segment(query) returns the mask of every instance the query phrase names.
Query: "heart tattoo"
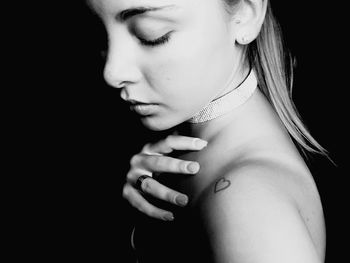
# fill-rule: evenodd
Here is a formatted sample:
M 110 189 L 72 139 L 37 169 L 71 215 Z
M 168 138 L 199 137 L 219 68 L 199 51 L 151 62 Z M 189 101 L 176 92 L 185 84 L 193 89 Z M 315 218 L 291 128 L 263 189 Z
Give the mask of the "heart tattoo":
M 227 189 L 231 184 L 232 183 L 228 180 L 224 178 L 222 178 L 216 182 L 215 185 L 214 189 L 214 193 L 218 193 L 220 191 Z

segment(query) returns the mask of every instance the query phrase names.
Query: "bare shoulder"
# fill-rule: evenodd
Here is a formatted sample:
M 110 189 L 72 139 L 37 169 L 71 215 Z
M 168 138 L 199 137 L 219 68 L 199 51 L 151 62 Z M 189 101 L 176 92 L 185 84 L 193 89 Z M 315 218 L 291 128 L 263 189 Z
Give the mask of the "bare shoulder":
M 320 257 L 297 204 L 298 184 L 293 178 L 298 177 L 292 170 L 277 166 L 255 163 L 250 163 L 228 172 L 213 182 L 204 194 L 200 202 L 200 210 L 204 219 L 216 262 L 257 262 L 261 263 L 288 262 L 310 263 L 323 262 Z

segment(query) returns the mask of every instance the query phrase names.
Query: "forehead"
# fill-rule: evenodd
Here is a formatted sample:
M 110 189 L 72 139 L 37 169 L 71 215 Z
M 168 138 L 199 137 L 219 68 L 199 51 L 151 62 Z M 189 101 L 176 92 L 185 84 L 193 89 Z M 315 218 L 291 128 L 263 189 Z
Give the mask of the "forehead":
M 183 6 L 187 3 L 198 1 L 199 0 L 145 0 L 89 0 L 89 1 L 94 7 L 105 8 L 114 8 L 122 10 L 137 7 L 158 7 L 171 5 L 178 6 Z
M 167 10 L 184 9 L 197 9 L 203 6 L 211 5 L 214 2 L 216 2 L 220 0 L 87 0 L 96 11 L 101 11 L 105 13 L 112 12 L 120 12 L 129 9 L 142 7 L 153 8 L 166 7 L 168 6 L 172 8 L 167 8 Z
M 205 21 L 221 18 L 225 16 L 223 0 L 88 0 L 91 6 L 95 11 L 103 20 L 107 21 L 111 18 L 118 18 L 119 21 L 123 21 L 129 17 L 139 14 L 144 14 L 143 17 L 160 17 L 180 20 L 183 22 L 188 21 L 192 21 L 195 23 L 203 23 Z M 153 9 L 157 10 L 143 12 L 146 8 L 148 10 Z

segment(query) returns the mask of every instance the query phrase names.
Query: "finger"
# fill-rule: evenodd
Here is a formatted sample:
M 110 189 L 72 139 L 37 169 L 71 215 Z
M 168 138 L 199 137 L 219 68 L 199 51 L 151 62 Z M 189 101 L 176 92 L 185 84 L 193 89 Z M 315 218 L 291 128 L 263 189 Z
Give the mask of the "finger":
M 128 180 L 132 182 L 136 181 L 138 176 L 143 175 L 145 170 L 147 176 L 148 175 L 154 173 L 165 173 L 163 172 L 171 173 L 192 174 L 196 174 L 200 170 L 200 166 L 198 162 L 182 160 L 171 157 L 165 156 L 145 155 L 139 154 L 132 157 L 130 164 L 131 169 L 129 171 L 127 175 Z
M 190 174 L 194 174 L 198 172 L 200 168 L 199 162 L 181 160 L 172 157 L 164 156 L 157 156 L 152 155 L 140 157 L 139 163 L 135 163 L 134 167 L 138 167 L 150 171 L 160 173 L 173 173 Z
M 188 198 L 187 196 L 183 194 L 173 190 L 163 185 L 157 181 L 151 178 L 144 179 L 141 185 L 141 188 L 143 192 L 158 199 L 180 206 L 186 206 L 188 202 Z
M 136 208 L 141 212 L 151 217 L 166 221 L 170 221 L 174 220 L 174 218 L 173 213 L 170 212 L 156 207 L 151 204 L 141 195 L 139 191 L 138 191 L 129 184 L 125 184 L 123 191 L 123 196 L 132 206 Z
M 167 154 L 173 151 L 174 150 L 201 150 L 205 147 L 207 146 L 208 142 L 199 138 L 190 137 L 184 136 L 173 135 L 169 135 L 166 139 L 160 141 L 153 144 L 148 144 L 143 148 L 142 153 L 149 154 L 156 154 L 154 153 L 163 154 Z
M 136 182 L 141 175 L 146 175 L 150 177 L 153 177 L 153 173 L 144 169 L 137 168 L 133 168 L 129 170 L 126 176 L 126 182 L 132 185 L 135 185 L 136 183 Z

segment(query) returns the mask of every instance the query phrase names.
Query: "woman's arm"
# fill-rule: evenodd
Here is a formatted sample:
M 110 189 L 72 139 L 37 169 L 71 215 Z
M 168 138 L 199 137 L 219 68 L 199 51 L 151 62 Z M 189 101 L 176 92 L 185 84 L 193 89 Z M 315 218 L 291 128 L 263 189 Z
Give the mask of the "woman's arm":
M 200 205 L 206 231 L 209 236 L 214 262 L 221 263 L 231 262 L 242 263 L 320 263 L 321 261 L 317 254 L 316 250 L 305 224 L 292 198 L 268 179 L 258 170 L 251 170 L 239 174 L 233 173 L 219 179 L 213 184 Z

